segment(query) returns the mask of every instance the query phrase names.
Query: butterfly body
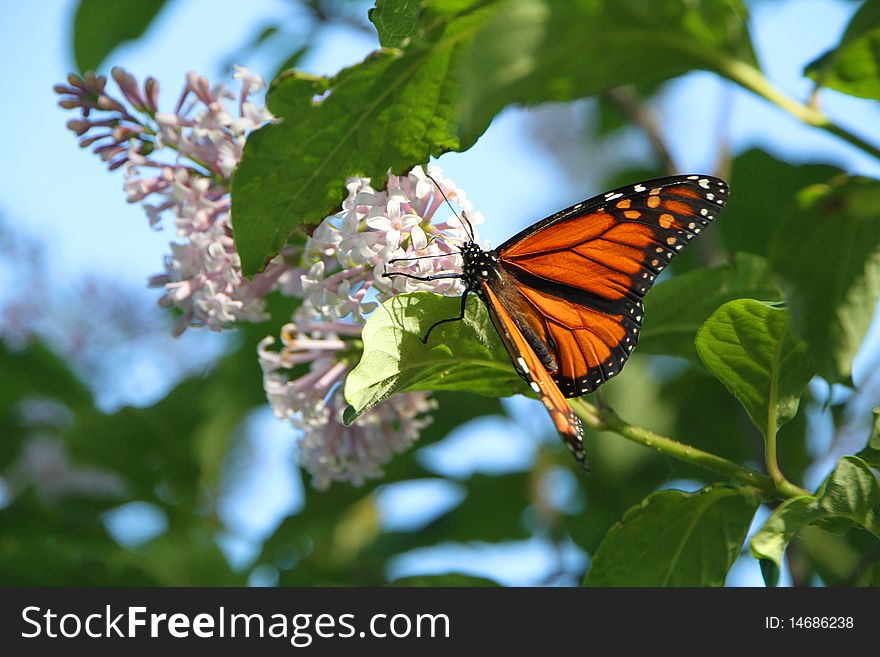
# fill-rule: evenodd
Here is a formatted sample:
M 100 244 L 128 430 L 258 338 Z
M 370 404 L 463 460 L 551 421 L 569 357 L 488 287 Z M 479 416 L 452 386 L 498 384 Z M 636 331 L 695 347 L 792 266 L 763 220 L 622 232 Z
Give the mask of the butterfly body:
M 460 248 L 463 264 L 462 273 L 437 276 L 462 278 L 465 288 L 462 304 L 462 317 L 468 293 L 476 293 L 484 302 L 515 367 L 549 411 L 554 424 L 576 459 L 586 467 L 582 426 L 565 399 L 590 393 L 620 372 L 637 343 L 644 314 L 642 299 L 674 256 L 713 221 L 729 196 L 726 182 L 707 175 L 689 175 L 654 179 L 616 189 L 562 210 L 530 226 L 489 252 L 470 240 Z

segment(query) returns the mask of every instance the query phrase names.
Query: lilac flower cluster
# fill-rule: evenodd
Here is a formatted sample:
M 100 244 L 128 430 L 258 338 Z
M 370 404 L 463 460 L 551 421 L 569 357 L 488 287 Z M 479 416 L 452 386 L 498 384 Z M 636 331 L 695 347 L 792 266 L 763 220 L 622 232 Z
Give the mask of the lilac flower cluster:
M 367 178 L 350 178 L 342 211 L 321 221 L 304 245 L 288 247 L 251 281 L 243 276 L 232 235 L 229 191 L 231 174 L 239 160 L 249 131 L 274 119 L 266 109 L 257 107 L 249 97 L 264 87 L 263 79 L 237 67 L 235 77 L 243 82 L 239 96 L 190 72 L 173 113 L 159 112 L 158 83 L 149 77 L 142 86 L 127 72 L 115 67 L 111 73 L 124 98 L 120 101 L 108 95 L 104 76 L 69 76 L 67 85 L 56 86 L 61 106 L 82 114 L 67 124 L 112 170 L 124 166 L 127 201 L 142 203 L 152 226 L 160 226 L 166 216 L 173 221 L 179 241 L 172 243 L 163 274 L 152 277 L 150 285 L 164 289 L 160 304 L 183 310 L 175 332 L 202 325 L 217 330 L 265 319 L 265 296 L 273 290 L 303 300 L 281 333 L 279 349 L 273 336 L 263 339 L 258 350 L 267 395 L 277 417 L 287 419 L 304 433 L 299 451 L 301 465 L 312 474 L 314 485 L 322 489 L 338 479 L 358 484 L 377 475 L 392 455 L 408 448 L 430 421 L 429 413 L 434 405 L 425 392 L 395 395 L 348 426 L 342 425 L 342 382 L 357 360 L 365 318 L 381 303 L 395 294 L 423 289 L 450 295 L 462 294 L 461 283 L 456 278 L 427 282 L 381 276 L 390 259 L 419 257 L 396 268 L 417 276 L 460 270 L 461 264 L 456 245 L 470 237 L 454 212 L 444 208 L 444 196 L 467 212 L 472 226 L 483 221 L 460 189 L 436 167 L 429 176 L 418 166 L 403 177 L 390 174 L 385 190 L 374 189 Z M 230 113 L 225 103 L 235 101 L 236 113 Z
M 242 276 L 239 256 L 233 244 L 229 208 L 229 177 L 240 158 L 248 132 L 273 118 L 266 109 L 257 107 L 248 97 L 265 87 L 262 78 L 237 67 L 234 77 L 243 81 L 238 98 L 222 85 L 211 86 L 206 78 L 190 72 L 173 113 L 159 112 L 159 86 L 157 80 L 148 77 L 141 88 L 134 77 L 117 66 L 111 72 L 125 102 L 107 94 L 107 78 L 89 73 L 81 78 L 71 74 L 66 85 L 57 85 L 55 91 L 63 96 L 59 104 L 66 109 L 79 109 L 81 116 L 66 125 L 80 137 L 80 146 L 91 147 L 112 170 L 124 166 L 127 201 L 143 204 L 151 226 L 159 226 L 164 216 L 171 215 L 179 241 L 171 243 L 171 253 L 165 258 L 165 272 L 150 279 L 150 285 L 165 290 L 159 304 L 179 307 L 183 312 L 175 330 L 179 335 L 189 326 L 207 326 L 216 331 L 240 321 L 258 321 L 264 318 L 264 298 L 285 266 L 280 259 L 251 282 Z M 235 116 L 228 111 L 224 101 L 237 100 Z
M 438 211 L 445 205 L 443 194 L 467 212 L 473 225 L 482 221 L 461 190 L 437 168 L 431 169 L 432 182 L 419 166 L 405 176 L 390 175 L 385 191 L 374 190 L 368 178 L 352 178 L 347 183 L 348 194 L 341 211 L 319 224 L 305 245 L 303 270 L 286 272 L 278 281 L 284 291 L 304 300 L 282 332 L 280 350 L 270 349 L 277 342 L 271 335 L 263 340 L 258 351 L 264 374 L 264 384 L 277 417 L 288 418 L 306 434 L 300 445 L 300 463 L 313 474 L 313 484 L 323 488 L 336 479 L 361 483 L 365 478 L 376 476 L 393 453 L 407 450 L 430 420 L 423 416 L 434 407 L 426 393 L 415 392 L 396 395 L 344 428 L 341 414 L 346 406 L 341 385 L 352 366 L 353 341 L 361 335 L 366 316 L 380 303 L 398 293 L 424 289 L 455 296 L 463 292 L 459 279 L 424 282 L 399 277 L 388 279 L 381 276 L 389 259 L 419 257 L 397 270 L 422 276 L 437 272 L 461 270 L 460 256 L 453 245 L 469 238 L 458 218 L 447 210 L 449 218 L 435 222 Z

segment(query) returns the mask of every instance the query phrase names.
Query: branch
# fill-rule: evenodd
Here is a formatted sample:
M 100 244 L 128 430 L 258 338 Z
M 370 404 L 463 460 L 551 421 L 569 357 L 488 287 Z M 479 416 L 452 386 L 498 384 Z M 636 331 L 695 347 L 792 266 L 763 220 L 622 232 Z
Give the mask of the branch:
M 697 448 L 660 435 L 646 429 L 631 425 L 623 420 L 610 408 L 600 408 L 582 399 L 572 399 L 571 403 L 576 413 L 588 426 L 598 431 L 610 431 L 630 440 L 672 457 L 699 466 L 756 488 L 770 498 L 775 499 L 811 495 L 810 492 L 786 481 L 775 483 L 769 476 Z
M 783 109 L 805 123 L 835 135 L 880 161 L 880 149 L 835 123 L 826 115 L 814 106 L 802 103 L 790 97 L 772 85 L 760 70 L 744 62 L 719 56 L 714 63 L 716 69 L 731 80 Z
M 674 175 L 681 173 L 664 139 L 656 114 L 643 100 L 632 86 L 621 86 L 608 91 L 603 95 L 624 114 L 626 118 L 641 129 L 647 137 L 655 156 L 658 160 L 665 175 Z M 726 260 L 726 254 L 715 231 L 708 231 L 694 248 L 701 263 L 707 267 L 719 265 Z
M 664 171 L 668 175 L 674 175 L 680 172 L 661 134 L 660 127 L 655 115 L 642 100 L 631 86 L 624 86 L 608 90 L 605 95 L 632 122 L 637 125 L 644 131 L 650 142 L 652 148 Z

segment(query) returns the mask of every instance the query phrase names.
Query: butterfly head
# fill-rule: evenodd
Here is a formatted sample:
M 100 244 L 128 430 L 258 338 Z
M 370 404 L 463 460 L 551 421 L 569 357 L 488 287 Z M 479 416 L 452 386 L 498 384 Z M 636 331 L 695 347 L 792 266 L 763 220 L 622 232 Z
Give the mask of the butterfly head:
M 464 244 L 461 249 L 461 253 L 463 261 L 463 282 L 468 290 L 480 291 L 480 283 L 489 279 L 495 272 L 498 262 L 498 257 L 494 251 L 485 251 L 476 243 L 471 241 Z

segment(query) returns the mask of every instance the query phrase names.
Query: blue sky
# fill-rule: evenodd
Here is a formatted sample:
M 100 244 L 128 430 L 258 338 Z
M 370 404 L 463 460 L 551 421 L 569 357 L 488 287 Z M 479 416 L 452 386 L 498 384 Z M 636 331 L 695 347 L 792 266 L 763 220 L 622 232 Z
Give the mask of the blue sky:
M 77 148 L 75 138 L 63 127 L 69 116 L 57 107 L 52 88 L 71 68 L 69 28 L 74 2 L 0 4 L 0 54 L 7 64 L 3 72 L 6 102 L 0 105 L 0 119 L 6 128 L 0 180 L 0 218 L 45 242 L 52 279 L 60 286 L 91 273 L 125 284 L 147 304 L 154 304 L 158 293 L 144 290 L 146 278 L 158 271 L 172 233 L 150 230 L 140 208 L 124 203 L 121 172 L 109 176 L 94 156 Z M 880 177 L 880 165 L 834 137 L 806 127 L 782 112 L 709 74 L 695 73 L 671 83 L 658 104 L 665 133 L 681 168 L 699 173 L 712 171 L 719 115 L 730 112 L 729 136 L 735 152 L 757 145 L 792 161 L 836 163 L 852 171 Z M 568 204 L 602 191 L 587 172 L 581 186 L 571 184 L 551 157 L 524 137 L 535 113 L 513 109 L 498 117 L 484 137 L 469 152 L 442 156 L 439 162 L 487 218 L 482 235 L 497 244 L 517 229 Z M 143 40 L 115 51 L 110 59 L 141 78 L 150 74 L 161 80 L 164 102 L 171 106 L 188 69 L 222 80 L 221 61 L 273 15 L 289 15 L 291 6 L 282 0 L 226 1 L 191 0 L 171 3 Z M 804 99 L 811 84 L 800 75 L 804 65 L 835 44 L 856 4 L 829 0 L 781 0 L 754 4 L 752 27 L 757 50 L 771 80 L 790 95 Z M 227 519 L 239 535 L 229 537 L 228 550 L 243 563 L 251 552 L 248 537 L 269 532 L 281 513 L 296 506 L 301 484 L 289 478 L 293 432 L 266 413 L 255 418 L 248 452 L 252 470 L 261 476 L 242 479 L 224 506 Z M 493 552 L 490 548 L 451 547 L 401 558 L 395 566 L 398 575 L 418 571 L 474 568 L 513 585 L 539 582 L 547 548 L 534 541 Z M 526 461 L 535 443 L 523 429 L 486 422 L 463 430 L 453 438 L 459 448 L 430 453 L 442 473 L 493 468 L 501 451 L 510 468 Z M 315 73 L 329 74 L 360 59 L 376 45 L 373 38 L 351 30 L 327 30 L 302 66 Z M 825 91 L 822 98 L 824 110 L 873 143 L 880 143 L 880 112 L 876 104 Z M 413 515 L 424 520 L 427 502 L 439 508 L 454 501 L 456 492 L 432 487 L 414 507 L 412 490 L 389 487 L 381 499 L 382 511 L 390 523 Z M 160 373 L 144 363 L 143 382 L 105 393 L 108 406 L 154 400 L 165 384 Z M 217 335 L 204 334 L 186 338 L 207 354 L 220 347 Z M 730 581 L 752 584 L 761 582 L 756 568 L 742 564 Z M 646 148 L 635 135 L 620 140 L 630 159 L 646 155 Z M 511 402 L 511 410 L 520 419 L 529 415 L 527 400 Z M 270 67 L 267 57 L 241 62 L 260 72 Z M 880 342 L 875 321 L 871 345 Z M 872 361 L 873 346 L 860 361 Z M 124 536 L 126 515 L 118 521 Z M 581 559 L 574 551 L 566 559 Z

